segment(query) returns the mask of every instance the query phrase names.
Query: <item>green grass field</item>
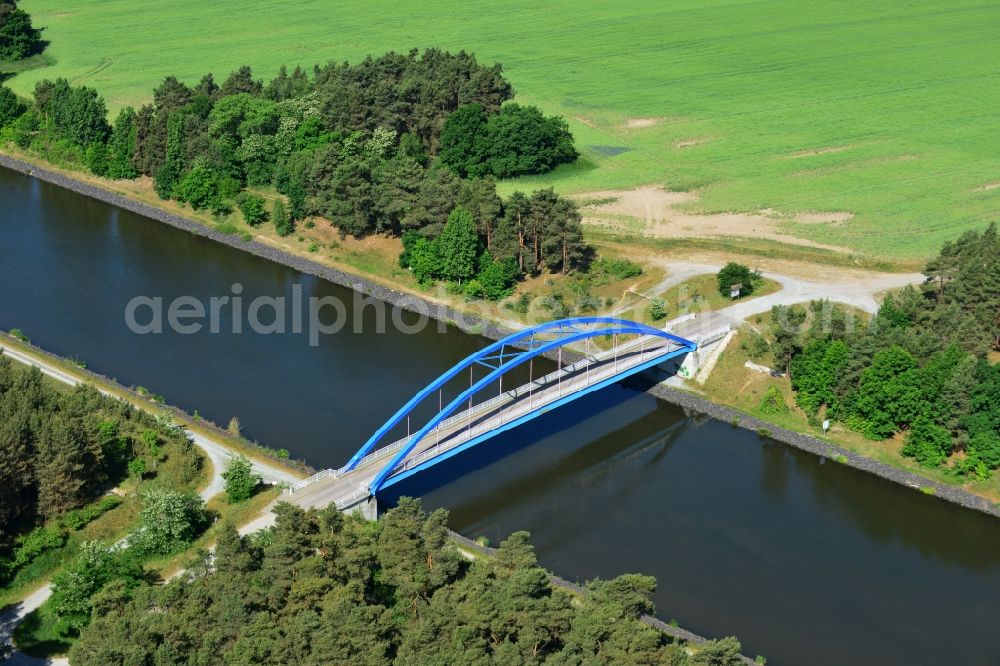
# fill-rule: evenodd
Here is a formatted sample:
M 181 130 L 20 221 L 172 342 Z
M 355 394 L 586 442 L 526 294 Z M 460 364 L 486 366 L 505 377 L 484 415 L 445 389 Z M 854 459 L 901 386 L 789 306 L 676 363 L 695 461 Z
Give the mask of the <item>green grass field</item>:
M 699 189 L 703 197 L 689 206 L 703 212 L 778 210 L 796 235 L 872 255 L 911 259 L 931 255 L 943 240 L 997 218 L 1000 197 L 1000 158 L 995 141 L 1000 129 L 999 4 L 986 0 L 886 2 L 783 0 L 694 0 L 601 2 L 597 0 L 474 2 L 294 2 L 252 7 L 229 0 L 139 3 L 110 0 L 68 4 L 54 0 L 23 0 L 45 31 L 54 65 L 22 71 L 9 83 L 26 94 L 40 78 L 62 76 L 97 87 L 114 107 L 142 102 L 165 73 L 193 82 L 207 70 L 222 78 L 241 63 L 252 64 L 259 76 L 270 77 L 282 63 L 303 65 L 425 46 L 473 50 L 481 60 L 502 62 L 521 99 L 568 118 L 584 155 L 579 162 L 547 176 L 503 184 L 501 189 L 552 184 L 567 194 L 656 183 L 678 190 Z M 791 217 L 802 212 L 851 212 L 855 218 L 842 225 L 794 223 Z M 652 126 L 629 127 L 629 119 L 658 119 Z

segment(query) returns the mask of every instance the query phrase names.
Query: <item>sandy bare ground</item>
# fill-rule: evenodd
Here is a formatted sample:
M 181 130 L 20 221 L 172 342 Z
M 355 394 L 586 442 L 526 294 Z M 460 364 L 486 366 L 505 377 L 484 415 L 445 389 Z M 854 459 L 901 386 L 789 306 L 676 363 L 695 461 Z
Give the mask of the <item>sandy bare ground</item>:
M 819 243 L 794 236 L 782 228 L 785 219 L 770 210 L 752 213 L 699 214 L 684 210 L 681 206 L 698 201 L 699 195 L 694 192 L 673 192 L 656 185 L 648 185 L 632 189 L 590 192 L 579 196 L 582 201 L 615 199 L 607 204 L 583 206 L 583 223 L 656 238 L 741 238 L 766 239 L 792 245 L 824 249 L 848 253 L 848 248 Z M 835 212 L 831 213 L 806 213 L 801 221 L 813 224 L 843 224 L 852 217 L 850 213 Z
M 623 128 L 628 129 L 642 129 L 655 126 L 664 121 L 664 118 L 660 117 L 646 117 L 644 118 L 631 118 L 625 121 L 622 125 Z

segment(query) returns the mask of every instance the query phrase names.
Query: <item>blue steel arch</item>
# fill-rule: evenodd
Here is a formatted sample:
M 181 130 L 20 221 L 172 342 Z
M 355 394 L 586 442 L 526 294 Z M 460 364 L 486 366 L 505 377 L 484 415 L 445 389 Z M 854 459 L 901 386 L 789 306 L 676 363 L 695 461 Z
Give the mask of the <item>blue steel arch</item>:
M 696 343 L 647 325 L 623 319 L 608 317 L 581 317 L 550 322 L 511 334 L 468 356 L 429 384 L 402 407 L 358 450 L 345 467 L 345 471 L 353 470 L 362 459 L 369 454 L 388 432 L 400 423 L 424 400 L 464 370 L 476 364 L 487 366 L 493 370 L 454 399 L 407 441 L 372 481 L 370 488 L 372 495 L 378 491 L 397 466 L 431 430 L 473 396 L 508 371 L 536 357 L 574 342 L 594 337 L 618 334 L 652 335 L 675 342 L 683 352 L 696 350 Z M 602 325 L 599 329 L 584 330 L 580 327 Z M 554 340 L 546 340 L 541 336 L 556 335 Z

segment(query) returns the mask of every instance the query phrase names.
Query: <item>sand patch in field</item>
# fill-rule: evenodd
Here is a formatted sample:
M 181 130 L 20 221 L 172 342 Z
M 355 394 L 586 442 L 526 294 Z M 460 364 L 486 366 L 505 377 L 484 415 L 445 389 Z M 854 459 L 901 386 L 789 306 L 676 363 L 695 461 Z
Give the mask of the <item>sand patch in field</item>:
M 975 188 L 975 191 L 989 191 L 997 189 L 1000 189 L 1000 181 L 995 181 Z
M 840 226 L 846 223 L 855 216 L 849 212 L 823 212 L 821 213 L 800 213 L 795 216 L 794 221 L 801 224 L 826 224 L 836 226 Z
M 784 220 L 769 209 L 755 213 L 733 213 L 702 214 L 683 210 L 680 206 L 699 200 L 699 194 L 695 192 L 673 192 L 656 185 L 648 185 L 632 189 L 590 192 L 575 197 L 582 202 L 583 223 L 623 232 L 659 238 L 741 238 L 764 239 L 794 245 L 848 252 L 847 248 L 823 244 L 791 235 L 781 228 Z M 586 204 L 587 201 L 603 203 Z
M 622 125 L 623 128 L 628 129 L 642 129 L 655 126 L 663 122 L 664 118 L 662 117 L 647 117 L 645 118 L 631 118 L 626 120 Z

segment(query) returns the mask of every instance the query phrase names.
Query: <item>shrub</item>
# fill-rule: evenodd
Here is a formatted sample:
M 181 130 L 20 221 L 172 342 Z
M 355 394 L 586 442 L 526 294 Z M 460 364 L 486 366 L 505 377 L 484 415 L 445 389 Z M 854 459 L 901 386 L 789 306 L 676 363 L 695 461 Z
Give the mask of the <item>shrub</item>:
M 463 293 L 469 298 L 483 298 L 483 288 L 478 279 L 473 278 L 473 279 L 466 283 L 462 289 Z M 456 286 L 462 287 L 462 285 L 458 285 Z
M 51 603 L 57 612 L 56 632 L 62 637 L 75 636 L 90 623 L 95 595 L 114 579 L 124 581 L 125 589 L 132 590 L 144 579 L 144 571 L 130 549 L 120 549 L 95 542 L 84 542 L 77 558 L 64 570 L 53 578 Z
M 222 200 L 218 175 L 209 167 L 202 165 L 196 165 L 175 184 L 172 190 L 173 196 L 179 201 L 189 203 L 194 210 L 207 209 L 218 213 L 226 208 Z
M 251 226 L 256 226 L 268 220 L 268 214 L 265 208 L 265 200 L 259 196 L 245 192 L 237 195 L 236 202 L 243 216 L 246 223 Z
M 99 141 L 95 141 L 88 146 L 84 154 L 84 160 L 87 167 L 93 174 L 103 177 L 107 175 L 109 167 L 107 148 L 106 144 Z
M 553 318 L 558 319 L 566 318 L 572 315 L 572 307 L 565 303 L 563 295 L 559 293 L 546 295 L 542 300 L 540 304 L 542 308 L 551 311 Z
M 64 530 L 54 527 L 37 527 L 27 534 L 18 537 L 13 560 L 9 565 L 12 571 L 18 569 L 28 564 L 44 552 L 62 547 L 66 543 L 67 535 Z
M 643 274 L 643 269 L 638 263 L 625 259 L 620 259 L 612 260 L 604 258 L 599 258 L 591 267 L 589 272 L 596 287 L 597 286 L 616 280 L 628 279 L 638 277 Z
M 953 445 L 951 436 L 948 430 L 934 423 L 925 417 L 920 417 L 915 422 L 906 436 L 906 442 L 902 450 L 903 455 L 915 458 L 919 464 L 928 467 L 938 467 L 949 455 Z
M 286 237 L 292 233 L 294 229 L 294 225 L 290 217 L 287 213 L 284 204 L 281 199 L 275 201 L 272 211 L 271 218 L 275 227 L 277 234 L 282 237 Z
M 114 495 L 108 495 L 97 502 L 81 509 L 71 511 L 62 518 L 62 525 L 68 529 L 79 530 L 105 513 L 117 507 L 122 504 L 122 500 L 118 497 Z
M 981 462 L 989 469 L 995 469 L 1000 467 L 1000 436 L 995 431 L 987 430 L 975 434 L 968 443 L 967 449 L 969 456 Z
M 584 291 L 576 298 L 576 305 L 577 311 L 581 313 L 596 312 L 601 306 L 602 302 L 600 298 L 591 294 L 589 291 Z
M 505 298 L 512 293 L 518 274 L 518 267 L 516 261 L 511 258 L 501 261 L 489 260 L 489 256 L 484 253 L 485 267 L 482 266 L 476 281 L 480 284 L 482 297 L 495 301 Z
M 147 465 L 144 459 L 140 458 L 135 458 L 128 463 L 128 469 L 130 474 L 141 481 L 147 470 Z
M 17 97 L 14 93 L 4 86 L 0 86 L 0 128 L 12 123 L 16 119 L 26 110 L 25 106 Z
M 771 415 L 783 414 L 788 412 L 789 408 L 780 389 L 776 385 L 771 385 L 765 392 L 759 404 L 759 409 L 762 414 Z
M 162 555 L 180 551 L 187 547 L 207 525 L 208 517 L 203 501 L 193 493 L 185 493 L 163 488 L 152 488 L 143 495 L 143 505 L 139 517 L 139 526 L 129 537 L 130 550 L 134 548 L 141 553 L 153 555 Z
M 741 335 L 741 342 L 740 346 L 742 351 L 748 355 L 751 359 L 758 360 L 764 357 L 769 352 L 769 345 L 766 339 L 760 334 L 755 331 L 747 329 Z
M 661 320 L 667 316 L 666 302 L 661 298 L 653 298 L 651 301 L 647 309 L 648 314 L 652 320 L 657 321 Z

